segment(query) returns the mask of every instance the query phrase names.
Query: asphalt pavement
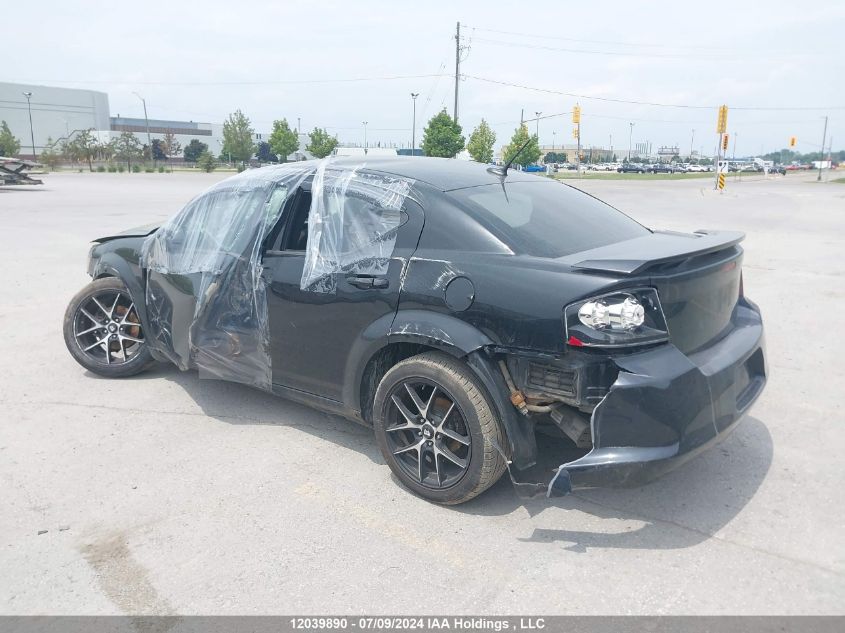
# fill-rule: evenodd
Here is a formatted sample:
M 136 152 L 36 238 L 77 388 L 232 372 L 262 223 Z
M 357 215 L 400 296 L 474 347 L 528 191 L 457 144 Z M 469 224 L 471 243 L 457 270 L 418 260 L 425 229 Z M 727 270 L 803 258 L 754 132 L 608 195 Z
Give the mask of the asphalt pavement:
M 71 359 L 62 340 L 62 316 L 69 299 L 88 281 L 84 270 L 90 239 L 167 217 L 224 174 L 57 174 L 48 174 L 42 187 L 0 189 L 0 613 L 7 614 L 340 614 L 845 614 L 845 415 L 842 403 L 845 385 L 845 184 L 816 183 L 810 174 L 731 181 L 721 195 L 706 180 L 573 182 L 652 227 L 678 230 L 735 229 L 746 231 L 745 293 L 761 306 L 767 330 L 769 384 L 749 416 L 724 443 L 649 486 L 631 490 L 594 490 L 551 501 L 518 499 L 506 478 L 470 504 L 444 508 L 424 502 L 398 486 L 380 455 L 369 429 L 240 385 L 198 379 L 197 374 L 162 365 L 134 379 L 106 380 L 86 372 Z

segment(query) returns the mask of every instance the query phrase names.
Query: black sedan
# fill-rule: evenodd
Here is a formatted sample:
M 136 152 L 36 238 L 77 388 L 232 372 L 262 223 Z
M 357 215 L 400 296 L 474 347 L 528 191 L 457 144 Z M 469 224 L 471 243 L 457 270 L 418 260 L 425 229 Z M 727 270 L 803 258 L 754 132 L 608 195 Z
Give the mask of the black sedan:
M 218 183 L 161 226 L 149 226 L 97 239 L 89 254 L 90 283 L 73 298 L 65 314 L 64 335 L 69 352 L 86 369 L 108 377 L 131 377 L 160 360 L 199 371 L 200 377 L 241 382 L 372 426 L 385 461 L 403 484 L 426 499 L 445 504 L 461 503 L 486 490 L 508 469 L 520 492 L 562 494 L 579 487 L 641 484 L 688 459 L 730 432 L 762 391 L 766 378 L 761 315 L 742 289 L 740 232 L 654 232 L 593 197 L 544 177 L 454 160 L 408 158 L 379 160 L 306 162 L 247 171 Z M 525 482 L 550 432 L 578 453 L 537 481 Z
M 645 173 L 645 168 L 642 164 L 636 163 L 632 163 L 626 162 L 617 168 L 617 172 L 622 173 L 637 173 L 641 174 Z

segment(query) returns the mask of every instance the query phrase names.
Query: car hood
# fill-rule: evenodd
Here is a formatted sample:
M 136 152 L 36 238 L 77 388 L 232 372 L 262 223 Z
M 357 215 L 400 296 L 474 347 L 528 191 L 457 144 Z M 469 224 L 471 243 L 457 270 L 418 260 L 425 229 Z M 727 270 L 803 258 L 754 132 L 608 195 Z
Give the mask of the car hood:
M 131 237 L 145 237 L 153 233 L 161 226 L 161 222 L 156 222 L 125 230 L 122 232 L 97 238 L 91 241 L 99 243 L 104 243 L 115 239 Z

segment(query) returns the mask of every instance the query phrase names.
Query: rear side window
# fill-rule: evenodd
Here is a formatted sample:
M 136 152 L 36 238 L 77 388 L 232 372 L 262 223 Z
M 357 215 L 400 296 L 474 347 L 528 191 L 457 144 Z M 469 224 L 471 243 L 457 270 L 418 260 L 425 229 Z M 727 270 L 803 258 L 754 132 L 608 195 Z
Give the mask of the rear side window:
M 474 218 L 516 252 L 535 256 L 555 258 L 647 235 L 650 231 L 618 210 L 574 188 L 551 181 L 506 183 L 504 189 L 498 184 L 463 189 L 450 192 Z

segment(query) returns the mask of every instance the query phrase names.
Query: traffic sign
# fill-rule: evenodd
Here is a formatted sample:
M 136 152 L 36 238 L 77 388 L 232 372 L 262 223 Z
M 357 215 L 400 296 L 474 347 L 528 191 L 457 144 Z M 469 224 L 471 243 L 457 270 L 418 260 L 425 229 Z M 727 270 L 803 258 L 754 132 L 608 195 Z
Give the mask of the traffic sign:
M 572 122 L 579 125 L 581 116 L 581 110 L 580 105 L 576 104 L 573 109 L 572 114 Z
M 718 185 L 717 185 L 719 190 L 723 190 L 725 188 L 726 180 L 726 175 L 723 173 L 719 173 L 718 176 Z
M 721 134 L 725 133 L 727 129 L 727 125 L 728 105 L 721 105 L 719 109 L 717 120 L 717 127 L 716 131 Z

